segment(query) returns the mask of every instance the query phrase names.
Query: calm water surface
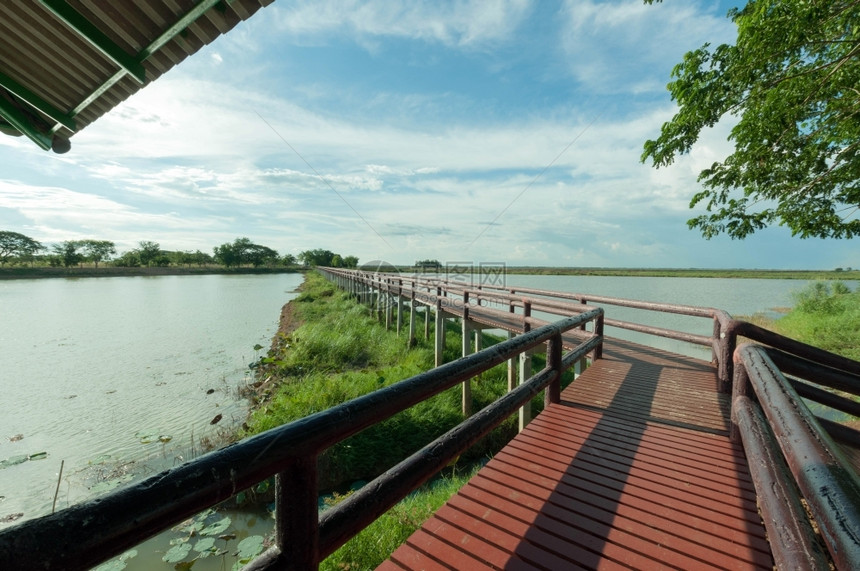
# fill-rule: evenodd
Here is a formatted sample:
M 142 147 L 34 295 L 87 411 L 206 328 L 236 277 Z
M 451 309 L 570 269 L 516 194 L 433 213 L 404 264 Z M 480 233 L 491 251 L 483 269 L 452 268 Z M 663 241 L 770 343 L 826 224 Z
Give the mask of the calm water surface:
M 200 448 L 200 440 L 243 421 L 247 410 L 235 390 L 250 379 L 248 364 L 255 359 L 254 345 L 268 346 L 277 327 L 280 308 L 292 297 L 303 276 L 295 274 L 229 276 L 221 275 L 19 280 L 0 281 L 0 391 L 0 460 L 46 451 L 47 457 L 0 469 L 0 519 L 14 513 L 25 513 L 21 520 L 50 512 L 61 462 L 65 461 L 57 508 L 90 496 L 92 485 L 133 470 L 127 463 L 150 459 L 147 468 L 151 471 L 178 463 Z M 222 420 L 214 426 L 209 423 L 219 414 Z
M 803 280 L 691 278 L 572 276 L 538 276 L 510 275 L 505 278 L 506 285 L 579 293 L 585 293 L 630 299 L 708 307 L 723 309 L 733 316 L 747 316 L 760 313 L 777 319 L 784 309 L 793 306 L 792 294 L 802 289 L 811 282 Z M 703 318 L 648 311 L 605 305 L 606 316 L 610 318 L 711 336 L 713 323 Z M 690 344 L 609 327 L 605 334 L 684 354 L 709 359 L 710 350 Z M 848 281 L 847 285 L 854 289 L 858 288 L 858 282 Z

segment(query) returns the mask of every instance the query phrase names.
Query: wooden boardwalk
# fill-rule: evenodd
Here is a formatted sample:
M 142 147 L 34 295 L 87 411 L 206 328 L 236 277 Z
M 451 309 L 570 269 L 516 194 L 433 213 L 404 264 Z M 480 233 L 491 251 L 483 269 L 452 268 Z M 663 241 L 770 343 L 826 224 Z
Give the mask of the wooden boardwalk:
M 607 340 L 603 357 L 562 392 L 562 402 L 545 410 L 379 568 L 384 569 L 660 569 L 772 569 L 773 562 L 756 504 L 756 496 L 741 446 L 729 440 L 729 396 L 718 393 L 715 367 L 702 361 L 623 341 Z

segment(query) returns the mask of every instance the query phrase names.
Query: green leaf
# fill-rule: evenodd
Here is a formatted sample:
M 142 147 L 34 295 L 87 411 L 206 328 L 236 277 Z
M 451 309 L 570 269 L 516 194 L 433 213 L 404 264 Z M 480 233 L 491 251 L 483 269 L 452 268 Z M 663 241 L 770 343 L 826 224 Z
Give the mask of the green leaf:
M 168 563 L 178 563 L 187 557 L 192 548 L 190 544 L 186 543 L 175 545 L 168 550 L 162 558 L 162 560 Z
M 228 529 L 232 522 L 231 518 L 229 516 L 225 516 L 225 517 L 218 521 L 203 528 L 200 532 L 201 535 L 210 536 L 216 536 L 221 534 Z
M 140 431 L 135 434 L 135 437 L 139 439 L 142 444 L 147 444 L 158 440 L 159 436 L 158 431 L 151 430 L 147 431 Z
M 263 536 L 258 535 L 255 535 L 244 538 L 237 546 L 239 559 L 247 562 L 249 561 L 263 552 L 263 548 L 264 540 Z
M 0 461 L 0 469 L 4 469 L 8 467 L 26 462 L 30 457 L 27 455 L 16 455 Z
M 201 554 L 201 557 L 206 557 L 217 552 L 217 548 L 215 545 L 215 537 L 204 537 L 196 542 L 193 547 L 193 550 Z

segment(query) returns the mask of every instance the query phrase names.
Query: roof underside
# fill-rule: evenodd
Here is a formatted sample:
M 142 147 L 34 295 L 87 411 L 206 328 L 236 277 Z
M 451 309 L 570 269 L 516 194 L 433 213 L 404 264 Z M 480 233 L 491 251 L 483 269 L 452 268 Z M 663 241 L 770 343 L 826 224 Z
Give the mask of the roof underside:
M 170 69 L 274 0 L 25 0 L 2 0 L 0 4 L 0 131 L 12 135 L 25 135 L 43 149 L 64 152 L 69 148 L 69 138 Z

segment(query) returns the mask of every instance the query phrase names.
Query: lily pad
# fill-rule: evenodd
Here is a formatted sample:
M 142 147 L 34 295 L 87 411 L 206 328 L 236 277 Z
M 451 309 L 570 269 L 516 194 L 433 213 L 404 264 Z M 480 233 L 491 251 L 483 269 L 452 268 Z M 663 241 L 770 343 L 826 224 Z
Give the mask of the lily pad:
M 106 562 L 95 568 L 94 571 L 120 571 L 126 568 L 128 559 L 135 557 L 139 553 L 135 548 L 120 555 L 117 559 Z
M 140 431 L 135 434 L 135 437 L 139 439 L 142 444 L 147 444 L 155 441 L 159 439 L 159 433 L 156 431 Z
M 229 516 L 225 516 L 224 518 L 218 521 L 207 526 L 200 531 L 200 534 L 206 536 L 217 536 L 221 534 L 228 529 L 231 524 L 232 520 Z
M 204 558 L 217 553 L 218 549 L 215 545 L 215 537 L 204 537 L 196 542 L 192 549 L 200 554 L 199 557 Z
M 25 462 L 29 459 L 29 455 L 16 455 L 0 461 L 0 469 L 2 469 Z
M 255 488 L 256 493 L 261 494 L 265 493 L 269 488 L 270 486 L 270 480 L 267 479 L 257 484 Z
M 258 535 L 255 535 L 244 538 L 237 546 L 239 559 L 247 563 L 248 561 L 262 553 L 263 549 L 264 540 L 263 536 Z
M 196 542 L 193 547 L 194 551 L 201 552 L 210 550 L 215 547 L 215 537 L 204 537 Z
M 175 545 L 168 550 L 163 557 L 162 560 L 168 563 L 178 563 L 187 557 L 193 547 L 187 543 L 183 543 L 181 544 Z

